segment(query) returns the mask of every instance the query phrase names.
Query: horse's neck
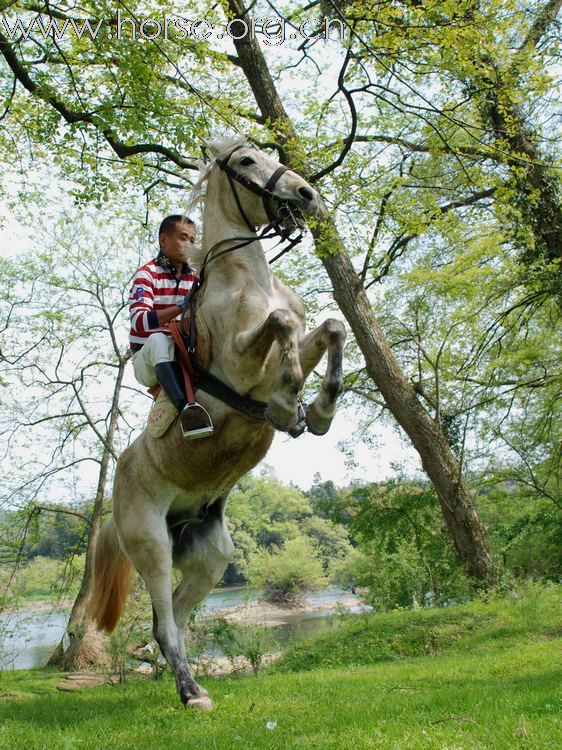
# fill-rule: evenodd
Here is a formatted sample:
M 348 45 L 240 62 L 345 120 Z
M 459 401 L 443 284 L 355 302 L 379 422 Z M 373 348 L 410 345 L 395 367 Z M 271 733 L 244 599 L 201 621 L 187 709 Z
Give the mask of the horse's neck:
M 261 245 L 256 233 L 248 228 L 245 223 L 235 221 L 227 219 L 221 210 L 215 206 L 205 208 L 203 219 L 202 246 L 205 254 L 212 250 L 210 258 L 242 243 L 246 238 L 254 237 L 253 241 L 231 252 L 226 252 L 215 260 L 211 260 L 208 267 L 208 274 L 215 272 L 223 274 L 229 274 L 230 268 L 239 267 L 240 260 L 244 261 L 247 265 L 255 282 L 269 293 L 272 285 L 272 275 Z

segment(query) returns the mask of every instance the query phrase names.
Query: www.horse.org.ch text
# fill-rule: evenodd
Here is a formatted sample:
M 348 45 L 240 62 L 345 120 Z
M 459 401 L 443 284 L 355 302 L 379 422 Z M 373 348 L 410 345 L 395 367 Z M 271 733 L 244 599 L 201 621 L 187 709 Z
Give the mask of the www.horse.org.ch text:
M 103 20 L 42 18 L 41 14 L 25 20 L 19 16 L 14 19 L 0 18 L 0 26 L 10 41 L 29 38 L 35 35 L 60 41 L 67 35 L 74 35 L 78 38 L 96 40 L 107 32 L 110 39 L 125 40 L 185 40 L 204 41 L 229 38 L 235 40 L 248 38 L 255 39 L 268 46 L 279 46 L 287 40 L 331 40 L 341 41 L 345 39 L 346 27 L 344 22 L 326 17 L 305 20 L 298 24 L 289 24 L 281 17 L 233 19 L 224 24 L 217 24 L 205 19 L 191 19 L 175 14 L 166 14 L 163 19 L 128 17 L 118 10 L 112 24 Z

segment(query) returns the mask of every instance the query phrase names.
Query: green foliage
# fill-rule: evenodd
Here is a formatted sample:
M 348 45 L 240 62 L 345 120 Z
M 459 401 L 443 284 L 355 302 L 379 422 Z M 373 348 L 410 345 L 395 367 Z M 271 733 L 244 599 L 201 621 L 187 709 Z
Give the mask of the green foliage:
M 53 505 L 43 509 L 36 517 L 36 522 L 33 529 L 33 535 L 26 546 L 26 554 L 29 559 L 38 556 L 54 558 L 61 560 L 66 558 L 71 554 L 80 554 L 84 552 L 87 539 L 87 525 L 86 520 L 71 513 L 80 509 L 85 516 L 89 510 L 84 507 L 79 509 L 70 507 Z
M 355 591 L 358 585 L 358 581 L 361 577 L 361 571 L 365 562 L 364 553 L 355 547 L 352 547 L 348 554 L 344 557 L 333 560 L 330 564 L 328 574 L 330 581 L 335 585 L 340 587 L 345 590 Z
M 251 561 L 249 570 L 250 580 L 253 585 L 263 587 L 265 598 L 270 602 L 294 603 L 298 601 L 302 594 L 308 590 L 318 587 L 325 582 L 322 566 L 316 551 L 309 541 L 303 535 L 292 539 L 288 540 L 276 551 L 263 550 L 257 553 Z
M 497 558 L 501 563 L 503 572 L 507 579 L 514 578 L 559 581 L 562 571 L 562 512 L 550 499 L 529 497 L 527 491 L 517 484 L 501 482 L 501 475 L 488 477 L 488 482 L 482 486 L 479 495 L 479 504 L 483 518 L 490 532 L 490 540 Z
M 362 666 L 400 659 L 427 656 L 437 656 L 447 653 L 464 654 L 471 651 L 484 657 L 488 650 L 514 648 L 519 643 L 540 640 L 545 643 L 552 637 L 562 637 L 559 614 L 560 585 L 543 586 L 526 584 L 504 595 L 486 596 L 463 605 L 453 605 L 439 608 L 344 616 L 339 628 L 309 641 L 301 641 L 289 647 L 281 658 L 271 668 L 274 672 L 300 671 L 325 667 L 343 667 Z
M 246 582 L 252 578 L 250 571 L 251 561 L 265 551 L 273 552 L 291 540 L 299 539 L 304 535 L 314 547 L 326 572 L 334 559 L 344 557 L 350 550 L 348 535 L 343 526 L 332 523 L 314 513 L 308 493 L 301 492 L 298 488 L 285 485 L 275 479 L 263 477 L 257 479 L 249 475 L 241 480 L 231 494 L 227 511 L 229 524 L 235 547 L 235 556 L 228 569 L 224 580 L 228 583 Z
M 237 623 L 221 618 L 214 618 L 211 622 L 209 630 L 214 644 L 218 646 L 230 661 L 234 670 L 238 657 L 243 657 L 251 666 L 253 674 L 257 676 L 260 670 L 265 655 L 271 651 L 275 644 L 270 627 L 263 625 L 257 625 L 249 623 Z
M 353 488 L 348 499 L 348 506 L 351 512 L 350 531 L 360 544 L 349 564 L 337 567 L 335 574 L 352 580 L 355 586 L 366 587 L 365 599 L 377 609 L 382 608 L 405 607 L 436 603 L 445 599 L 466 597 L 469 591 L 468 581 L 456 559 L 434 492 L 430 487 L 405 481 Z
M 300 526 L 301 532 L 306 535 L 313 545 L 321 561 L 325 574 L 335 561 L 344 559 L 352 552 L 352 547 L 349 541 L 349 536 L 347 530 L 342 525 L 333 523 L 323 518 L 319 518 L 315 516 L 311 516 L 301 522 Z
M 309 500 L 315 514 L 323 518 L 330 519 L 334 517 L 335 511 L 338 507 L 340 503 L 340 496 L 332 480 L 322 482 L 319 474 L 315 474 L 313 486 L 304 494 Z
M 20 589 L 22 597 L 27 600 L 46 600 L 54 597 L 69 596 L 76 593 L 83 572 L 84 562 L 84 556 L 77 556 L 68 560 L 60 560 L 38 556 L 32 559 L 27 565 L 19 570 L 16 574 L 17 585 Z

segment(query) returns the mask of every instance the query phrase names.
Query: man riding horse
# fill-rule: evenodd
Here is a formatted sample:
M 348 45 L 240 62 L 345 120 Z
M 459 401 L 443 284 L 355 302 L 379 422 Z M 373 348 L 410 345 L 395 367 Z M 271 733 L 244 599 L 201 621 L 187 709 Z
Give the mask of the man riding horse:
M 174 354 L 174 342 L 168 324 L 182 316 L 188 301 L 188 293 L 198 278 L 188 264 L 188 250 L 193 247 L 195 236 L 195 226 L 191 219 L 178 214 L 166 216 L 159 228 L 159 255 L 139 268 L 133 279 L 129 299 L 131 327 L 129 337 L 133 355 L 132 360 L 135 377 L 143 385 L 152 389 L 159 384 L 179 413 L 184 437 L 201 437 L 212 432 L 210 420 L 202 408 L 187 409 L 187 399 L 183 387 L 183 378 Z
M 196 405 L 192 397 L 182 413 L 198 414 L 197 408 L 212 416 L 214 431 L 207 440 L 186 441 L 175 427 L 156 437 L 146 428 L 121 454 L 115 472 L 112 513 L 101 528 L 96 545 L 93 594 L 88 608 L 99 629 L 112 632 L 121 616 L 127 600 L 132 565 L 143 578 L 153 602 L 153 634 L 175 677 L 177 690 L 183 704 L 196 708 L 212 708 L 212 700 L 194 678 L 187 658 L 184 631 L 191 611 L 221 579 L 234 550 L 224 514 L 229 493 L 238 480 L 266 455 L 276 429 L 292 433 L 297 426 L 319 436 L 329 429 L 343 385 L 342 363 L 345 329 L 339 321 L 329 318 L 307 333 L 305 326 L 305 309 L 302 300 L 272 273 L 260 241 L 274 233 L 284 241 L 305 222 L 300 213 L 315 216 L 322 212 L 321 196 L 304 179 L 246 141 L 235 138 L 207 144 L 214 159 L 204 167 L 194 193 L 203 202 L 202 248 L 192 251 L 199 273 L 195 312 L 207 343 L 206 357 L 199 353 Z M 137 370 L 156 334 L 167 341 L 163 323 L 178 316 L 182 267 L 171 274 L 158 263 L 159 273 L 169 273 L 173 294 L 164 295 L 169 311 L 140 306 L 149 299 L 144 281 L 132 286 L 145 336 L 138 336 L 143 346 L 134 356 Z M 301 416 L 298 400 L 299 390 L 326 353 L 327 367 L 316 394 Z M 160 359 L 153 359 L 153 384 L 172 363 L 173 349 Z M 183 258 L 170 258 L 169 233 L 161 234 L 163 254 L 178 264 Z M 179 571 L 179 579 L 172 579 L 172 567 Z M 135 331 L 140 327 L 133 311 Z M 174 232 L 185 229 L 176 223 Z

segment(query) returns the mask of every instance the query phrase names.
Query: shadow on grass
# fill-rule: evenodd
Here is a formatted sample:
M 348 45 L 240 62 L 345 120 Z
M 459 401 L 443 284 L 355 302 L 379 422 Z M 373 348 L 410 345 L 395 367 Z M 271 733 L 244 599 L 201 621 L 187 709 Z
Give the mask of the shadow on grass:
M 18 693 L 18 680 L 11 680 L 6 687 L 6 700 L 2 700 L 2 692 L 0 688 L 0 721 L 22 723 L 47 730 L 51 728 L 63 729 L 71 726 L 75 728 L 83 723 L 94 723 L 101 719 L 106 723 L 145 723 L 148 715 L 160 709 L 183 708 L 176 694 L 174 685 L 171 679 L 165 679 L 155 682 L 140 678 L 133 678 L 125 684 L 97 686 L 71 692 L 57 691 L 56 686 L 58 680 Z

